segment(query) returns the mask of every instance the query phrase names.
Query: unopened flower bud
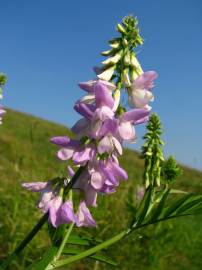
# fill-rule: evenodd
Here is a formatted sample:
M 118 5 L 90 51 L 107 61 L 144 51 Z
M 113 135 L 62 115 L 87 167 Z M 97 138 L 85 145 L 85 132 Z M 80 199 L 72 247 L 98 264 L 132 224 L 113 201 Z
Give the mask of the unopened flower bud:
M 119 48 L 120 44 L 119 42 L 112 42 L 114 43 L 110 43 L 110 46 L 115 49 Z
M 103 51 L 101 54 L 104 56 L 109 56 L 112 52 L 112 50 L 106 50 L 108 51 Z
M 126 34 L 126 30 L 124 28 L 121 24 L 117 24 L 117 29 L 120 33 L 125 34 Z
M 129 79 L 128 69 L 125 69 L 123 73 L 123 81 L 125 85 L 125 87 L 130 87 L 131 86 L 130 77 Z
M 106 80 L 104 81 L 109 81 L 111 78 L 114 72 L 116 66 L 115 65 L 107 69 L 98 75 L 97 75 L 99 79 Z
M 103 65 L 114 64 L 115 64 L 120 60 L 122 53 L 122 51 L 118 53 L 114 55 L 114 56 L 107 59 L 102 62 Z
M 123 41 L 123 45 L 126 46 L 128 45 L 128 42 L 124 37 Z
M 115 101 L 115 102 L 112 110 L 115 111 L 116 111 L 119 105 L 120 101 L 120 90 L 118 89 L 116 90 L 115 91 L 113 96 Z
M 131 66 L 133 66 L 136 70 L 139 75 L 141 75 L 143 72 L 142 68 L 140 64 L 134 54 L 133 52 L 130 57 L 130 62 Z
M 124 57 L 124 64 L 129 66 L 130 64 L 130 52 L 128 51 Z

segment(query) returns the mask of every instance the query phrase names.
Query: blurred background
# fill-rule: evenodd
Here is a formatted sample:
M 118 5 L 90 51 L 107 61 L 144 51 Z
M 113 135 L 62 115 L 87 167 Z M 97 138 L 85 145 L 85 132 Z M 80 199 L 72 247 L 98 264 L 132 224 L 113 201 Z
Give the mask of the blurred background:
M 202 110 L 201 104 L 202 94 L 201 88 L 202 82 L 202 27 L 202 2 L 198 0 L 181 0 L 175 1 L 145 0 L 61 1 L 46 0 L 42 1 L 6 1 L 0 0 L 1 13 L 0 18 L 1 33 L 0 48 L 0 71 L 7 74 L 9 82 L 5 85 L 3 104 L 9 108 L 0 128 L 0 173 L 1 177 L 0 196 L 0 260 L 4 258 L 8 252 L 12 251 L 41 215 L 35 207 L 37 195 L 23 190 L 20 185 L 22 181 L 45 180 L 64 174 L 66 165 L 55 160 L 56 148 L 49 143 L 50 136 L 70 134 L 69 129 L 80 116 L 73 110 L 74 102 L 83 95 L 77 84 L 81 81 L 89 80 L 95 76 L 91 67 L 99 64 L 103 59 L 99 52 L 109 49 L 107 41 L 116 36 L 115 25 L 126 15 L 131 14 L 137 16 L 139 20 L 140 32 L 146 43 L 137 49 L 138 58 L 144 70 L 156 70 L 159 76 L 154 89 L 155 101 L 152 105 L 154 111 L 159 114 L 164 127 L 165 155 L 173 154 L 182 166 L 183 174 L 173 187 L 196 193 L 202 193 L 202 148 L 201 144 L 202 130 L 201 120 Z M 150 227 L 111 247 L 107 253 L 118 262 L 118 266 L 114 267 L 88 260 L 72 265 L 67 269 L 82 270 L 105 270 L 114 269 L 129 270 L 134 269 L 143 270 L 147 269 L 156 270 L 198 270 L 202 269 L 201 251 L 202 247 L 202 216 L 197 216 L 168 222 L 155 227 Z M 129 182 L 121 184 L 117 193 L 112 196 L 99 198 L 98 208 L 93 211 L 99 226 L 91 232 L 100 239 L 104 239 L 121 230 L 130 218 L 130 212 L 127 206 L 130 199 L 137 205 L 136 191 L 142 180 L 143 163 L 137 154 L 143 142 L 141 138 L 145 132 L 145 127 L 137 127 L 138 143 L 126 149 L 120 163 L 129 173 Z M 46 227 L 44 229 L 13 264 L 10 269 L 27 269 L 30 263 L 44 253 L 49 242 Z M 89 231 L 85 229 L 85 234 L 88 235 Z

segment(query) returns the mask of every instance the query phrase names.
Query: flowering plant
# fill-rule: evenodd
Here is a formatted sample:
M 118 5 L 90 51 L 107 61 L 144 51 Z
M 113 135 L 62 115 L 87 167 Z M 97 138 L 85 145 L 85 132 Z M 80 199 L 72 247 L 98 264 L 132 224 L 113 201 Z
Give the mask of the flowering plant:
M 40 198 L 37 206 L 43 214 L 42 218 L 8 258 L 1 264 L 0 269 L 6 269 L 14 257 L 22 251 L 47 221 L 49 225 L 49 233 L 52 244 L 42 258 L 30 266 L 29 269 L 55 269 L 81 259 L 88 257 L 110 264 L 115 265 L 117 264 L 109 258 L 103 257 L 99 252 L 129 235 L 136 230 L 169 219 L 198 213 L 201 211 L 202 197 L 176 190 L 171 189 L 169 185 L 180 174 L 180 170 L 173 158 L 164 159 L 162 148 L 163 143 L 160 137 L 162 132 L 159 117 L 155 114 L 151 114 L 150 102 L 154 100 L 152 89 L 158 74 L 154 71 L 143 71 L 135 52 L 136 47 L 144 43 L 139 33 L 137 18 L 127 16 L 117 25 L 118 37 L 109 41 L 110 49 L 101 54 L 107 57 L 102 63 L 102 68 L 95 67 L 96 78 L 88 81 L 79 83 L 80 88 L 87 93 L 76 102 L 74 108 L 82 117 L 71 129 L 73 134 L 72 138 L 65 136 L 52 137 L 50 142 L 58 146 L 57 158 L 67 163 L 67 170 L 64 177 L 59 177 L 43 182 L 26 182 L 21 185 L 29 191 L 40 193 Z M 131 220 L 129 226 L 111 238 L 100 243 L 93 241 L 86 250 L 78 250 L 75 254 L 71 249 L 67 251 L 66 246 L 71 236 L 73 227 L 96 227 L 96 222 L 90 210 L 98 206 L 97 197 L 102 194 L 107 196 L 113 194 L 119 186 L 120 182 L 128 179 L 127 173 L 121 166 L 118 159 L 122 152 L 124 142 L 134 143 L 137 139 L 135 126 L 147 122 L 147 132 L 144 137 L 145 143 L 142 148 L 142 157 L 145 161 L 144 174 L 144 185 L 137 194 L 139 201 L 138 207 L 131 205 Z M 171 202 L 166 199 L 174 193 L 182 193 L 181 197 Z M 74 245 L 81 246 L 82 238 L 78 235 Z M 73 199 L 75 192 L 79 197 L 79 201 Z M 128 103 L 124 103 L 127 96 Z

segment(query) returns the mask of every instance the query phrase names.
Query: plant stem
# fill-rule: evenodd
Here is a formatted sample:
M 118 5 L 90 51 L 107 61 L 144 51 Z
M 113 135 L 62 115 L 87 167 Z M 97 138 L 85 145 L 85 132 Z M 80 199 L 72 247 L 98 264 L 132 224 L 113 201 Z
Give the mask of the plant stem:
M 96 246 L 85 251 L 81 253 L 59 261 L 51 264 L 48 270 L 51 270 L 65 265 L 84 258 L 90 256 L 95 253 L 113 244 L 127 236 L 134 231 L 153 224 L 171 219 L 179 217 L 188 216 L 193 215 L 191 214 L 184 214 L 176 216 L 172 216 L 165 218 L 160 219 L 153 222 L 150 222 L 139 225 L 136 227 L 125 230 L 121 232 L 117 235 Z
M 106 241 L 96 246 L 85 251 L 81 253 L 66 259 L 64 259 L 54 263 L 52 263 L 52 268 L 47 268 L 49 269 L 53 269 L 73 262 L 89 256 L 93 254 L 94 253 L 98 252 L 98 251 L 107 247 L 111 245 L 120 240 L 128 234 L 130 232 L 127 230 L 125 230 L 123 231 L 117 235 Z
M 42 227 L 44 225 L 48 218 L 48 213 L 47 213 L 42 216 L 42 217 L 39 221 L 28 234 L 24 239 L 17 247 L 11 255 L 7 257 L 7 259 L 0 265 L 0 269 L 6 269 L 12 260 L 20 253 L 33 238 Z
M 54 259 L 54 261 L 58 260 L 61 255 L 62 252 L 69 237 L 71 233 L 74 226 L 74 223 L 71 223 L 61 244 L 56 255 Z

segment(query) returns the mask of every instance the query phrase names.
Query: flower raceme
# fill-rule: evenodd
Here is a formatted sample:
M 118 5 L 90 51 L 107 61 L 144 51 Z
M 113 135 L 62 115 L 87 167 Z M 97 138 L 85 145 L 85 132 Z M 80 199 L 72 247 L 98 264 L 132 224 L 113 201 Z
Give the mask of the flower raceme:
M 120 91 L 113 83 L 100 79 L 79 83 L 80 88 L 88 93 L 76 102 L 74 108 L 82 117 L 71 129 L 75 135 L 74 139 L 64 136 L 60 136 L 51 138 L 51 142 L 59 147 L 57 154 L 58 159 L 65 161 L 71 160 L 76 167 L 83 166 L 84 169 L 72 187 L 73 191 L 80 192 L 83 197 L 79 204 L 76 214 L 74 212 L 73 203 L 70 199 L 63 196 L 63 191 L 65 187 L 70 179 L 63 183 L 42 182 L 30 183 L 24 183 L 22 187 L 35 192 L 40 192 L 41 196 L 38 206 L 43 213 L 49 212 L 49 221 L 53 226 L 57 227 L 61 224 L 74 222 L 78 227 L 83 226 L 96 226 L 96 223 L 92 217 L 88 207 L 93 207 L 97 206 L 97 198 L 99 194 L 110 194 L 115 192 L 121 180 L 127 180 L 128 177 L 126 172 L 119 164 L 118 158 L 122 153 L 122 146 L 124 141 L 134 142 L 136 139 L 135 126 L 147 121 L 150 111 L 147 104 L 151 99 L 143 97 L 142 101 L 140 91 L 149 91 L 153 85 L 153 81 L 156 77 L 156 73 L 151 72 L 140 75 L 134 82 L 130 89 L 128 89 L 129 96 L 136 108 L 127 111 L 120 105 Z M 69 174 L 73 178 L 74 172 L 72 168 L 68 167 Z

